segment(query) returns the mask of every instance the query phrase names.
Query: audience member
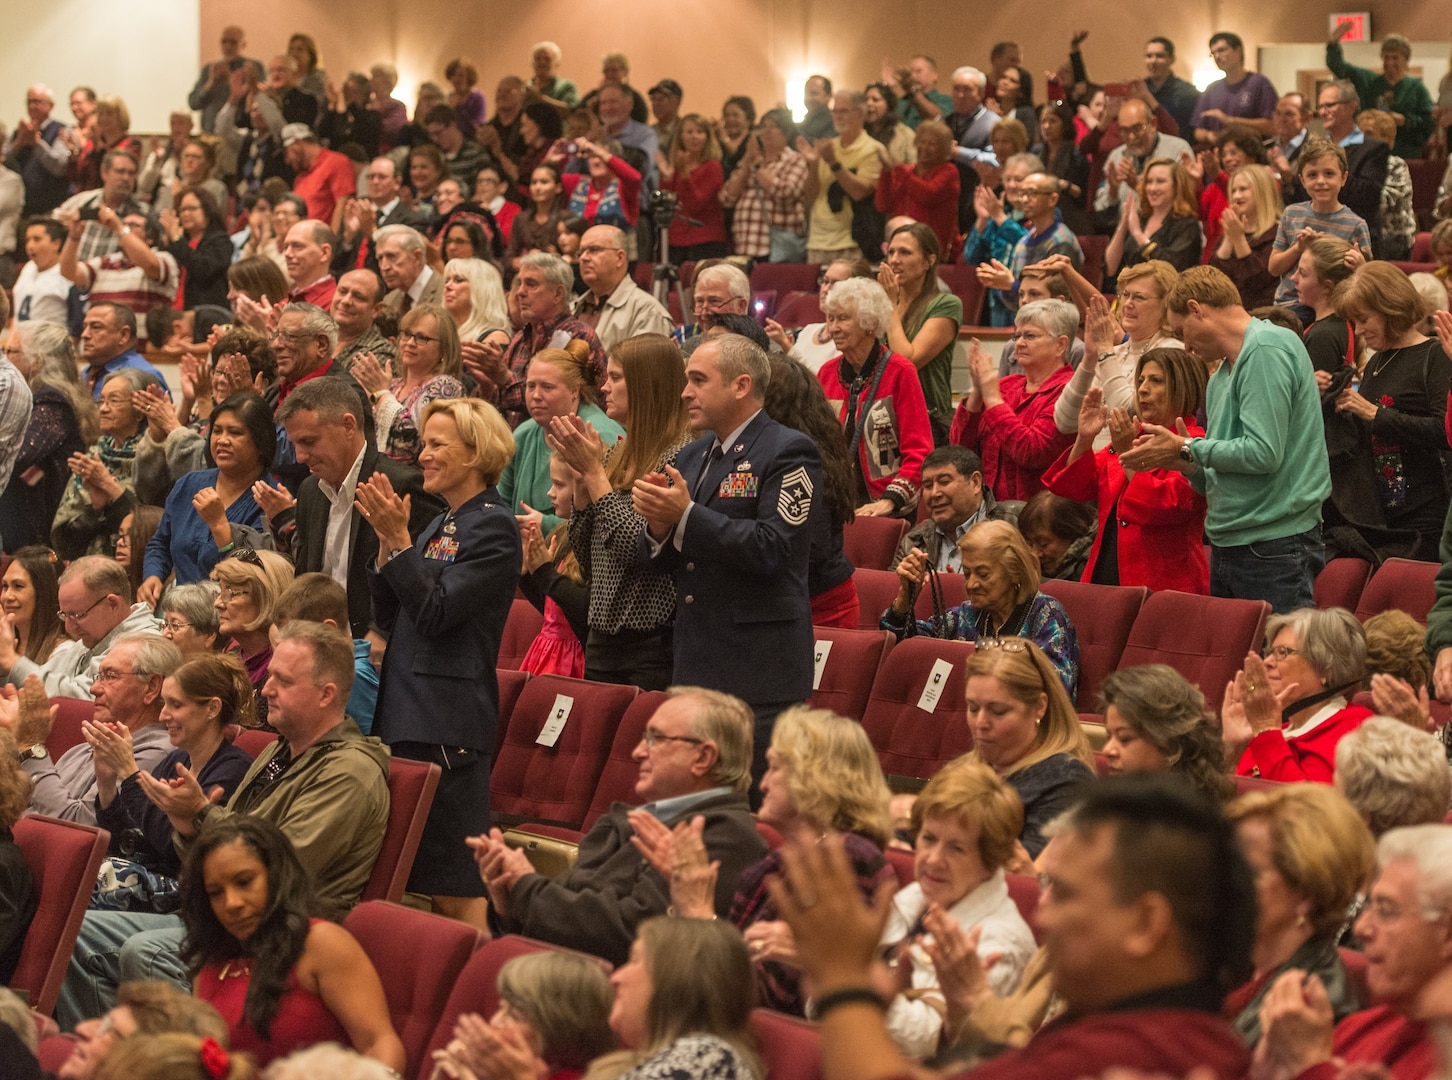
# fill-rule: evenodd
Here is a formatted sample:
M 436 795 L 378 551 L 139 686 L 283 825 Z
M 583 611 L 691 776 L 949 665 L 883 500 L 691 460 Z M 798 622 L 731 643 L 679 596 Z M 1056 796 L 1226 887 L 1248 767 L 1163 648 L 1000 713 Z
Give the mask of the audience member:
M 172 1033 L 212 1039 L 220 1048 L 228 1041 L 227 1026 L 214 1008 L 193 996 L 189 987 L 184 989 L 159 981 L 132 981 L 119 986 L 114 1006 L 76 1024 L 76 1043 L 57 1071 L 57 1076 L 69 1080 L 89 1080 L 100 1075 L 101 1068 L 131 1040 L 141 1041 L 149 1037 Z M 122 1072 L 115 1080 L 136 1073 Z
M 915 550 L 923 553 L 926 565 L 939 572 L 962 573 L 961 542 L 970 530 L 980 522 L 1001 520 L 1015 525 L 1021 504 L 1014 500 L 998 501 L 984 483 L 982 464 L 976 453 L 962 446 L 943 446 L 931 450 L 923 461 L 921 503 L 925 511 L 924 519 L 907 532 L 898 547 L 894 562 L 899 563 Z
M 1149 39 L 1144 47 L 1145 79 L 1146 88 L 1161 108 L 1168 112 L 1178 125 L 1179 131 L 1188 133 L 1193 130 L 1192 118 L 1200 94 L 1194 84 L 1174 74 L 1173 66 L 1177 58 L 1174 43 L 1168 37 L 1158 36 Z
M 1355 807 L 1375 837 L 1379 837 L 1394 829 L 1410 826 L 1442 824 L 1452 802 L 1452 772 L 1447 766 L 1445 752 L 1437 736 L 1384 716 L 1372 716 L 1340 740 L 1336 746 L 1334 786 Z
M 20 755 L 10 730 L 0 734 L 0 979 L 10 983 L 26 939 L 26 932 L 35 913 L 38 897 L 32 874 L 24 854 L 13 838 L 13 826 L 29 811 L 33 780 L 21 768 Z
M 4 161 L 7 168 L 21 176 L 25 193 L 25 213 L 29 215 L 46 215 L 66 200 L 69 188 L 66 172 L 72 154 L 64 125 L 51 117 L 55 102 L 53 91 L 43 84 L 35 84 L 26 89 L 26 117 L 16 123 L 14 131 L 4 146 Z
M 1180 471 L 1169 467 L 1132 472 L 1121 465 L 1121 455 L 1132 449 L 1140 424 L 1182 425 L 1192 438 L 1204 433 L 1196 418 L 1204 403 L 1205 366 L 1182 349 L 1158 347 L 1141 354 L 1135 366 L 1137 401 L 1133 418 L 1124 407 L 1108 407 L 1103 389 L 1090 389 L 1085 396 L 1077 426 L 1076 442 L 1044 472 L 1043 483 L 1054 493 L 1080 502 L 1098 501 L 1098 526 L 1083 580 L 1097 584 L 1142 586 L 1200 594 L 1209 592 L 1209 569 L 1202 545 L 1207 501 Z M 1100 432 L 1109 431 L 1111 444 L 1096 452 L 1093 448 Z
M 1365 636 L 1360 623 L 1346 609 L 1304 609 L 1272 616 L 1266 626 L 1264 663 L 1256 653 L 1248 654 L 1244 669 L 1227 687 L 1221 721 L 1229 759 L 1238 758 L 1237 773 L 1285 782 L 1303 781 L 1332 782 L 1336 743 L 1372 714 L 1371 710 L 1348 701 L 1365 679 Z
M 1337 78 L 1348 80 L 1354 85 L 1362 108 L 1386 110 L 1398 117 L 1393 153 L 1404 159 L 1421 158 L 1425 144 L 1433 133 L 1433 102 L 1424 82 L 1407 72 L 1411 56 L 1411 44 L 1401 34 L 1390 34 L 1383 41 L 1381 47 L 1382 74 L 1350 64 L 1345 60 L 1341 41 L 1356 24 L 1352 19 L 1338 22 L 1326 46 L 1326 65 Z
M 1222 128 L 1232 122 L 1248 127 L 1262 134 L 1270 133 L 1272 116 L 1277 98 L 1275 88 L 1265 76 L 1246 70 L 1243 40 L 1237 34 L 1221 31 L 1211 36 L 1209 44 L 1211 58 L 1225 77 L 1211 83 L 1201 94 L 1190 120 L 1196 142 L 1211 142 Z
M 1035 559 L 1042 578 L 1046 580 L 1080 580 L 1088 564 L 1088 559 L 1097 535 L 1096 506 L 1065 498 L 1044 489 L 1023 503 L 1018 517 L 1017 526 Z
M 0 634 L 13 635 L 16 654 L 43 665 L 63 639 L 61 619 L 57 615 L 59 560 L 53 551 L 41 544 L 17 547 L 0 578 Z
M 372 404 L 371 416 L 376 428 L 376 444 L 391 460 L 406 466 L 417 466 L 422 448 L 422 419 L 429 405 L 437 400 L 463 397 L 461 348 L 454 320 L 440 304 L 431 301 L 410 308 L 398 322 L 399 364 L 403 373 L 395 379 L 370 353 L 355 357 L 350 374 L 368 394 Z
M 1275 174 L 1264 164 L 1246 164 L 1236 170 L 1229 179 L 1229 204 L 1220 216 L 1221 238 L 1206 261 L 1224 272 L 1235 284 L 1241 296 L 1242 305 L 1249 311 L 1273 302 L 1278 283 L 1268 266 L 1280 218 L 1284 210 Z
M 1109 775 L 1148 772 L 1167 772 L 1178 775 L 1205 796 L 1219 802 L 1228 802 L 1237 793 L 1233 782 L 1225 774 L 1221 734 L 1199 688 L 1166 664 L 1144 664 L 1110 672 L 1101 686 L 1099 703 L 1108 737 L 1102 751 Z
M 803 105 L 806 110 L 798 128 L 800 134 L 814 144 L 818 140 L 832 138 L 835 133 L 832 117 L 833 88 L 831 81 L 827 76 L 815 74 L 806 79 L 803 85 Z
M 579 250 L 579 269 L 587 290 L 573 301 L 574 315 L 591 327 L 604 350 L 611 352 L 618 343 L 641 334 L 670 334 L 674 326 L 669 313 L 652 295 L 637 285 L 630 273 L 624 231 L 613 225 L 600 224 L 587 229 Z
M 159 607 L 162 635 L 175 644 L 186 659 L 209 654 L 215 650 L 219 629 L 219 616 L 216 606 L 219 591 L 214 582 L 208 581 L 188 585 L 176 586 L 165 593 Z
M 1191 154 L 1190 144 L 1181 138 L 1163 133 L 1158 128 L 1157 114 L 1139 99 L 1130 99 L 1120 107 L 1117 122 L 1118 131 L 1124 141 L 1107 154 L 1102 170 L 1104 179 L 1095 192 L 1093 204 L 1106 224 L 1116 224 L 1123 215 L 1123 208 L 1135 192 L 1149 162 L 1159 159 L 1176 162 Z
M 882 167 L 883 146 L 864 132 L 865 110 L 863 96 L 855 91 L 838 91 L 832 100 L 832 118 L 836 134 L 834 138 L 819 138 L 813 144 L 800 134 L 796 146 L 809 165 L 802 198 L 808 210 L 807 262 L 824 265 L 838 258 L 850 258 L 870 253 L 877 241 L 875 236 L 858 236 L 854 227 L 857 217 L 855 206 L 873 197 Z
M 900 164 L 912 165 L 916 158 L 916 151 L 913 128 L 901 121 L 898 112 L 898 96 L 891 86 L 880 82 L 868 84 L 864 92 L 864 126 L 866 133 L 884 147 L 883 164 L 884 172 Z
M 271 551 L 258 551 L 243 547 L 218 562 L 211 572 L 211 580 L 220 587 L 214 604 L 219 614 L 218 627 L 226 651 L 242 660 L 254 689 L 259 726 L 267 727 L 269 701 L 264 692 L 274 651 L 271 633 L 274 604 L 294 579 L 293 567 L 284 556 Z
M 766 849 L 748 811 L 753 720 L 749 707 L 727 694 L 695 687 L 676 686 L 651 719 L 632 755 L 640 770 L 635 790 L 643 805 L 664 827 L 703 818 L 701 836 L 709 859 L 720 863 L 714 894 L 714 912 L 725 915 L 742 872 L 761 858 Z M 671 883 L 656 871 L 633 843 L 635 829 L 627 806 L 615 802 L 583 838 L 575 866 L 552 879 L 534 872 L 523 852 L 506 846 L 499 831 L 470 840 L 489 891 L 493 913 L 501 927 L 558 945 L 589 952 L 623 964 L 632 954 L 630 942 L 644 920 L 667 911 Z M 748 987 L 753 981 L 744 963 L 740 977 Z
M 956 250 L 956 233 L 951 233 L 954 247 L 940 248 L 938 235 L 926 224 L 915 222 L 892 230 L 878 279 L 891 304 L 891 318 L 885 327 L 888 347 L 916 367 L 927 407 L 935 445 L 946 445 L 952 418 L 951 382 L 953 351 L 959 327 L 963 321 L 963 302 L 951 292 L 939 292 L 936 270 L 940 252 Z M 919 128 L 919 140 L 929 140 L 936 134 L 933 125 Z
M 951 76 L 953 109 L 945 118 L 954 136 L 955 147 L 953 159 L 960 176 L 959 211 L 959 231 L 966 234 L 973 223 L 974 193 L 981 179 L 975 166 L 1001 164 L 988 152 L 990 133 L 1000 118 L 984 102 L 987 78 L 983 72 L 972 66 L 963 66 L 956 69 Z
M 14 284 L 13 301 L 17 326 L 30 321 L 50 323 L 61 326 L 67 326 L 70 284 L 62 274 L 60 267 L 60 254 L 69 232 L 61 222 L 49 217 L 34 217 L 24 221 L 21 231 L 26 259 Z
M 145 216 L 146 208 L 134 195 L 139 169 L 138 155 L 126 149 L 113 149 L 105 152 L 99 167 L 100 187 L 82 191 L 66 200 L 56 209 L 55 216 L 76 233 L 78 222 L 80 234 L 77 238 L 77 258 L 83 262 L 102 258 L 121 249 L 120 238 L 110 222 L 135 214 Z
M 1059 254 L 1066 255 L 1076 269 L 1084 265 L 1084 255 L 1077 239 L 1064 223 L 1057 209 L 1060 197 L 1060 185 L 1057 178 L 1038 172 L 1025 176 L 1021 190 L 1024 215 L 1025 234 L 1015 243 L 1007 264 L 994 260 L 978 267 L 977 277 L 985 286 L 998 290 L 1005 310 L 1013 313 L 1021 307 L 1018 289 L 1024 269 Z
M 353 359 L 370 354 L 390 371 L 396 367 L 398 359 L 397 345 L 379 332 L 375 321 L 380 317 L 384 288 L 377 272 L 366 269 L 347 270 L 338 279 L 329 313 L 338 329 L 338 344 L 334 354 L 334 362 L 350 375 Z

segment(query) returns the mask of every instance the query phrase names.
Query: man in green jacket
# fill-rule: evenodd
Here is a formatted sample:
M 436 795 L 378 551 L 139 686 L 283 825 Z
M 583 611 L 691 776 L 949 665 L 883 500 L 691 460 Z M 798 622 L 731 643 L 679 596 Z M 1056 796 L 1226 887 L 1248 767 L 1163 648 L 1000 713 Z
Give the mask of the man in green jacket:
M 1321 507 L 1331 488 L 1319 393 L 1308 354 L 1298 334 L 1248 315 L 1230 278 L 1212 266 L 1196 266 L 1183 273 L 1165 300 L 1173 334 L 1207 366 L 1221 361 L 1208 383 L 1206 436 L 1190 438 L 1181 420 L 1176 431 L 1146 423 L 1133 448 L 1120 457 L 1126 471 L 1169 467 L 1184 473 L 1209 502 L 1205 530 L 1211 546 L 1211 595 L 1268 601 L 1277 614 L 1313 605 L 1312 582 L 1326 560 L 1321 534 Z
M 1391 114 L 1397 125 L 1397 135 L 1392 152 L 1406 160 L 1423 157 L 1423 149 L 1433 130 L 1431 97 L 1424 82 L 1406 73 L 1411 55 L 1410 42 L 1401 35 L 1391 34 L 1382 42 L 1381 55 L 1383 70 L 1381 74 L 1345 62 L 1341 41 L 1354 25 L 1350 21 L 1339 24 L 1326 46 L 1326 64 L 1336 77 L 1350 80 L 1356 86 L 1362 108 L 1383 110 Z

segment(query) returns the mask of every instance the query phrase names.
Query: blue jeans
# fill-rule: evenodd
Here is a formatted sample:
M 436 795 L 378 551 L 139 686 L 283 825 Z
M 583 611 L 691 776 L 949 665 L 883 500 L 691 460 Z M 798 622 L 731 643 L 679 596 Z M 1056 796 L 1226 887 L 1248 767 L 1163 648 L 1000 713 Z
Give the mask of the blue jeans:
M 184 931 L 181 919 L 174 915 L 91 910 L 86 913 L 58 1000 L 55 1019 L 66 1032 L 85 1019 L 101 1016 L 115 1006 L 117 987 L 125 981 L 159 979 L 169 981 L 189 992 L 192 986 L 179 954 Z
M 1243 545 L 1224 547 L 1212 546 L 1210 591 L 1213 596 L 1267 601 L 1277 615 L 1314 605 L 1312 587 L 1315 576 L 1325 566 L 1325 549 L 1319 525 L 1305 533 Z

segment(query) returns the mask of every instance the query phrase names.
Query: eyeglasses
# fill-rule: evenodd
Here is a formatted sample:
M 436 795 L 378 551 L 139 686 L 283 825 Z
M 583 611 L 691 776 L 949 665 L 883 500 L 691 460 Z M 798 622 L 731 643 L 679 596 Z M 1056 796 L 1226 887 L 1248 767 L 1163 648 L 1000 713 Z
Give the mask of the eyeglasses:
M 1143 122 L 1135 125 L 1121 125 L 1120 130 L 1121 134 L 1130 138 L 1135 138 L 1149 130 L 1151 126 L 1148 122 Z
M 693 301 L 693 311 L 719 311 L 732 301 L 730 297 L 721 298 L 706 296 L 694 296 Z
M 1330 111 L 1343 106 L 1348 106 L 1356 104 L 1355 102 L 1338 100 L 1339 101 L 1326 102 L 1318 103 L 1316 107 L 1317 112 L 1323 112 Z
M 642 736 L 642 740 L 648 749 L 654 748 L 658 743 L 666 741 L 678 741 L 696 745 L 702 744 L 704 740 L 695 737 L 667 735 L 651 728 L 647 728 Z
M 193 628 L 191 623 L 181 620 L 169 619 L 164 621 L 163 626 L 164 631 L 172 633 L 179 633 L 185 630 Z
M 133 399 L 130 392 L 123 395 L 105 395 L 99 400 L 98 405 L 103 405 L 112 408 L 118 408 L 130 405 Z
M 1020 332 L 1016 332 L 1010 336 L 1010 340 L 1017 342 L 1023 342 L 1032 343 L 1037 341 L 1046 339 L 1048 335 L 1042 333 Z
M 247 587 L 239 588 L 233 588 L 224 586 L 219 589 L 219 596 L 224 602 L 228 603 L 240 597 L 244 598 L 250 595 Z
M 1300 650 L 1287 646 L 1275 646 L 1265 651 L 1264 656 L 1268 659 L 1274 659 L 1278 662 L 1283 662 L 1291 656 L 1300 655 Z
M 113 594 L 107 593 L 96 600 L 83 611 L 78 613 L 69 613 L 62 610 L 57 612 L 57 618 L 62 622 L 72 621 L 77 622 L 81 621 L 94 609 Z
M 402 344 L 411 342 L 421 344 L 429 344 L 437 342 L 439 338 L 426 335 L 410 331 L 399 331 L 399 342 Z
M 1129 292 L 1123 292 L 1119 294 L 1121 302 L 1131 302 L 1136 304 L 1143 303 L 1158 302 L 1161 298 L 1148 294 L 1144 294 Z
M 140 676 L 143 674 L 133 670 L 109 669 L 102 668 L 96 673 L 95 681 L 108 684 L 117 682 L 127 676 Z
M 614 248 L 594 245 L 580 247 L 578 250 L 578 255 L 590 255 L 592 256 L 610 252 L 624 250 Z
M 268 338 L 269 342 L 286 342 L 295 344 L 308 338 L 310 335 L 301 331 L 289 331 L 278 329 L 269 333 Z

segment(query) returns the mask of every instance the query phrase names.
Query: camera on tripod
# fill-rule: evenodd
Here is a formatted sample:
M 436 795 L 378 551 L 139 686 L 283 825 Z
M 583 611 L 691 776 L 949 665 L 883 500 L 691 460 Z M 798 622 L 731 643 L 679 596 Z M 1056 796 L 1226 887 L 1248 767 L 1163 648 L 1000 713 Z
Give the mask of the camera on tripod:
M 677 192 L 658 190 L 652 190 L 647 209 L 652 222 L 657 229 L 669 228 L 675 220 L 679 199 Z

